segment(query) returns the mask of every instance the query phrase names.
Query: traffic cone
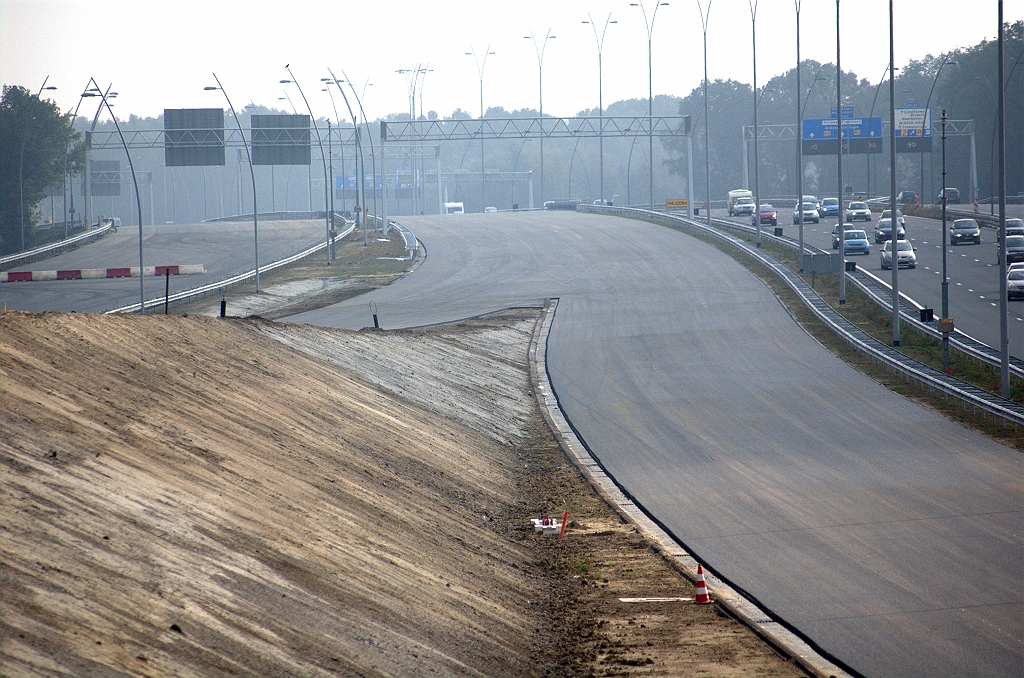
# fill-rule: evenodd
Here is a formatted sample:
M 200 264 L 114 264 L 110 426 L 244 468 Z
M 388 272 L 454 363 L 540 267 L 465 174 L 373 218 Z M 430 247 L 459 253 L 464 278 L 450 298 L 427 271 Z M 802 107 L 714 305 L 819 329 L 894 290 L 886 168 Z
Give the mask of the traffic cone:
M 700 604 L 707 604 L 712 602 L 709 596 L 702 565 L 698 563 L 697 578 L 695 585 L 696 593 L 695 603 Z

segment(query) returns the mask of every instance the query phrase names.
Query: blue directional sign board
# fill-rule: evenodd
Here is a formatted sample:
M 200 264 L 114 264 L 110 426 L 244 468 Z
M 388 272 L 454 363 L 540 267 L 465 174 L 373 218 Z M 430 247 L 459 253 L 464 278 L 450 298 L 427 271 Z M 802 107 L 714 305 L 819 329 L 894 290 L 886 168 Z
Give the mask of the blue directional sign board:
M 882 117 L 842 119 L 844 153 L 853 154 L 881 153 Z M 802 147 L 804 155 L 836 155 L 838 148 L 838 127 L 836 118 L 820 118 L 802 120 Z

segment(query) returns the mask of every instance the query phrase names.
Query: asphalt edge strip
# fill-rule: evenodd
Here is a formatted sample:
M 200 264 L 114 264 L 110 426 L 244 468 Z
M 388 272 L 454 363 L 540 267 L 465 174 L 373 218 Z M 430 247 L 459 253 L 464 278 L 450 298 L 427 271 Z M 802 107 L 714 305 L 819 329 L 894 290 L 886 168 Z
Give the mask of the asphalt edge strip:
M 616 512 L 635 527 L 658 551 L 663 557 L 691 581 L 696 581 L 698 562 L 664 529 L 653 520 L 632 500 L 625 494 L 591 454 L 565 416 L 551 387 L 547 369 L 547 343 L 559 298 L 549 298 L 545 304 L 531 338 L 528 355 L 531 382 L 542 415 L 563 451 L 584 475 L 595 489 Z M 717 604 L 768 642 L 784 653 L 817 678 L 849 678 L 851 674 L 823 656 L 803 639 L 774 619 L 712 572 L 705 571 L 707 585 Z

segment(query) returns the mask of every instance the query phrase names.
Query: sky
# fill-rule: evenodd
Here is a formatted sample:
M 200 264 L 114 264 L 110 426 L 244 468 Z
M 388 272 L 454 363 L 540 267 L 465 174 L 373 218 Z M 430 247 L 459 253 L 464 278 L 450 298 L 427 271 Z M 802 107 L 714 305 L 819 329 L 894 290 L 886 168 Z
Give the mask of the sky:
M 64 110 L 73 110 L 90 77 L 120 93 L 114 105 L 118 117 L 159 115 L 164 108 L 217 108 L 225 105 L 220 91 L 204 91 L 216 73 L 237 110 L 249 102 L 304 113 L 307 107 L 294 84 L 281 84 L 288 63 L 315 116 L 335 116 L 320 79 L 344 72 L 360 92 L 368 119 L 409 110 L 408 85 L 399 68 L 428 67 L 415 106 L 445 117 L 457 108 L 479 116 L 482 62 L 484 107 L 501 106 L 508 110 L 538 107 L 538 59 L 531 31 L 541 48 L 550 29 L 543 61 L 544 114 L 569 117 L 599 103 L 597 38 L 602 34 L 603 98 L 605 105 L 623 99 L 648 97 L 648 21 L 654 16 L 651 38 L 652 85 L 654 93 L 684 96 L 701 83 L 703 68 L 701 13 L 710 0 L 671 0 L 657 7 L 653 0 L 631 7 L 629 0 L 359 0 L 266 2 L 255 0 L 0 0 L 0 81 L 38 91 L 44 81 L 58 89 L 45 93 Z M 995 38 L 997 26 L 996 0 L 895 0 L 896 65 Z M 841 66 L 876 84 L 888 65 L 888 0 L 843 0 L 840 6 Z M 708 74 L 710 79 L 731 78 L 748 83 L 752 80 L 751 0 L 711 0 L 708 15 Z M 756 1 L 757 69 L 759 85 L 795 66 L 795 0 Z M 832 0 L 801 0 L 801 59 L 836 62 L 836 3 Z M 1009 22 L 1024 19 L 1024 1 L 1007 0 L 1003 18 Z

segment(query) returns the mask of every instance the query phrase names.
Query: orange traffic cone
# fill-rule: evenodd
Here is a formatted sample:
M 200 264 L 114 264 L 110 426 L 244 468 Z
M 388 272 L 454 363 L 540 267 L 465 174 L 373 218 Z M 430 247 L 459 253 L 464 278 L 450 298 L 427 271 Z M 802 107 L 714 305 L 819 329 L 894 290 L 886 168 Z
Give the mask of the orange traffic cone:
M 712 602 L 709 596 L 702 565 L 698 563 L 697 578 L 695 585 L 696 591 L 696 596 L 695 603 L 700 604 L 707 604 Z

